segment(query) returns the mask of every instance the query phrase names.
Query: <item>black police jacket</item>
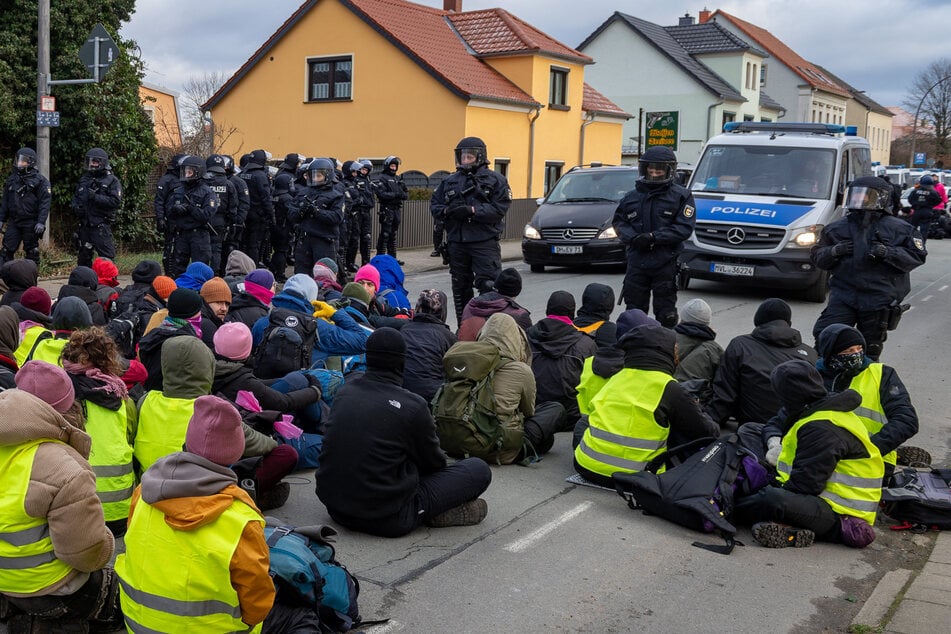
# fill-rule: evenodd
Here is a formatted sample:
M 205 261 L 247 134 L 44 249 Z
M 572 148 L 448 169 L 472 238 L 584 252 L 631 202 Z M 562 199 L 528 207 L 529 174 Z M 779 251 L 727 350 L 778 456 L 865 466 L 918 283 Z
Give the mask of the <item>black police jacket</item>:
M 199 181 L 194 183 L 180 183 L 174 188 L 167 201 L 166 213 L 169 224 L 178 231 L 185 231 L 197 229 L 207 229 L 211 219 L 215 215 L 219 202 L 215 193 L 204 183 Z
M 246 181 L 236 174 L 228 177 L 229 182 L 235 187 L 237 199 L 237 206 L 235 223 L 243 226 L 247 220 L 250 204 L 250 199 L 249 190 Z
M 264 167 L 253 163 L 248 163 L 240 174 L 240 178 L 244 180 L 247 185 L 249 194 L 249 209 L 247 222 L 257 222 L 269 225 L 274 224 L 275 216 L 271 190 L 271 184 Z
M 155 195 L 153 203 L 156 220 L 159 224 L 166 222 L 166 212 L 167 200 L 175 186 L 179 183 L 179 178 L 176 171 L 170 170 L 163 174 L 157 183 Z
M 290 208 L 294 204 L 294 200 L 297 191 L 297 187 L 294 181 L 294 173 L 282 169 L 274 178 L 272 186 L 272 200 L 274 204 L 276 219 L 279 224 L 285 221 Z
M 49 215 L 51 200 L 51 187 L 49 181 L 37 171 L 31 170 L 25 174 L 21 174 L 15 171 L 5 182 L 0 207 L 0 222 L 25 222 L 46 224 Z
M 234 186 L 224 174 L 212 174 L 212 178 L 206 178 L 205 183 L 216 195 L 218 199 L 218 204 L 210 223 L 217 231 L 235 223 L 237 218 L 238 193 Z
M 402 202 L 408 198 L 408 192 L 401 175 L 394 175 L 384 172 L 378 175 L 371 183 L 375 194 L 382 208 L 389 209 L 400 209 L 402 206 Z
M 459 170 L 442 181 L 433 193 L 431 200 L 431 212 L 435 220 L 443 220 L 448 242 L 457 242 L 462 243 L 483 241 L 491 239 L 499 240 L 504 227 L 504 218 L 511 204 L 512 194 L 506 178 L 485 166 L 482 166 L 472 174 Z M 463 203 L 467 211 L 462 209 Z
M 298 190 L 288 215 L 288 219 L 293 223 L 306 235 L 328 239 L 336 239 L 338 235 L 338 228 L 344 219 L 344 196 L 336 187 L 328 186 L 317 188 L 308 186 Z
M 71 204 L 74 213 L 86 224 L 90 226 L 96 226 L 114 221 L 122 200 L 122 187 L 120 181 L 111 173 L 107 172 L 101 175 L 94 175 L 87 171 L 80 179 Z
M 816 266 L 831 273 L 830 285 L 833 298 L 857 310 L 868 311 L 880 310 L 905 297 L 910 290 L 910 271 L 924 263 L 927 255 L 919 232 L 908 222 L 886 214 L 869 212 L 849 212 L 847 216 L 828 225 L 822 230 L 818 243 L 812 248 L 811 259 Z M 845 241 L 852 241 L 854 253 L 839 257 L 834 254 L 835 245 Z M 887 249 L 884 259 L 871 257 L 870 250 L 872 243 L 883 243 Z
M 660 267 L 670 262 L 683 250 L 683 243 L 692 233 L 695 222 L 695 204 L 691 193 L 686 188 L 673 183 L 665 187 L 649 187 L 639 180 L 634 189 L 627 193 L 620 202 L 612 220 L 612 224 L 621 242 L 627 246 L 628 264 L 644 269 Z M 652 234 L 652 240 L 648 246 L 637 248 L 632 243 L 639 234 Z

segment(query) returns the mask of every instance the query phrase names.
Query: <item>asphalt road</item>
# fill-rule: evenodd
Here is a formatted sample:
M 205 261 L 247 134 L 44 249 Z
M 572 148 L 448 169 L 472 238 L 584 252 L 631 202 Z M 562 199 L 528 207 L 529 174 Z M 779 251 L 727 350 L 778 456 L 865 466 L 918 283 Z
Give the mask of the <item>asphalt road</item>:
M 738 536 L 746 545 L 727 557 L 690 546 L 694 540 L 718 541 L 628 509 L 616 493 L 568 484 L 564 479 L 573 473 L 569 434 L 560 434 L 553 451 L 535 466 L 493 466 L 493 482 L 486 494 L 489 515 L 480 526 L 421 530 L 391 541 L 341 530 L 337 546 L 338 558 L 361 580 L 360 608 L 365 619 L 390 619 L 386 623 L 365 628 L 367 632 L 819 632 L 843 632 L 885 571 L 918 567 L 930 551 L 932 536 L 890 531 L 880 520 L 877 541 L 862 551 L 820 543 L 806 549 L 772 550 L 759 547 L 744 529 Z M 911 309 L 886 344 L 883 361 L 896 368 L 911 392 L 921 420 L 921 431 L 914 442 L 930 450 L 939 464 L 948 464 L 950 423 L 946 358 L 951 352 L 951 241 L 929 242 L 929 262 L 912 274 Z M 695 280 L 679 301 L 701 296 L 711 305 L 719 342 L 725 346 L 732 337 L 751 331 L 753 314 L 760 301 L 775 294 L 786 299 L 793 308 L 793 323 L 811 343 L 811 327 L 823 306 L 798 300 L 792 293 L 749 290 Z M 556 270 L 532 275 L 524 264 L 517 265 L 525 280 L 519 301 L 540 318 L 550 292 L 568 289 L 580 299 L 585 284 L 596 281 L 619 287 L 623 272 L 616 269 Z M 332 522 L 314 493 L 313 473 L 305 472 L 294 475 L 291 500 L 274 516 L 299 525 Z M 449 289 L 448 271 L 420 274 L 406 283 L 412 297 L 423 288 Z

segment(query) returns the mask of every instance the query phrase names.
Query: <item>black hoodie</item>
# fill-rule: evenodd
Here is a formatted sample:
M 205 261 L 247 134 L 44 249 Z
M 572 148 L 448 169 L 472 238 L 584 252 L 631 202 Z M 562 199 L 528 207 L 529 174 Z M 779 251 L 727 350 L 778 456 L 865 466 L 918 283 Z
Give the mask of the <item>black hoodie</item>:
M 5 262 L 0 269 L 0 278 L 6 285 L 7 289 L 0 300 L 0 305 L 10 305 L 19 301 L 24 291 L 29 288 L 37 285 L 38 277 L 38 271 L 36 263 L 32 260 L 22 258 Z
M 532 369 L 536 379 L 536 403 L 552 401 L 562 404 L 566 411 L 568 421 L 573 424 L 580 416 L 577 400 L 577 389 L 585 360 L 595 354 L 597 347 L 594 340 L 571 325 L 557 319 L 545 317 L 535 324 L 526 332 L 532 351 Z
M 65 297 L 77 297 L 83 300 L 89 308 L 93 324 L 103 326 L 107 323 L 104 311 L 96 291 L 98 287 L 98 276 L 91 268 L 83 266 L 77 266 L 71 273 L 68 279 L 68 283 L 60 288 L 57 300 L 61 300 Z
M 616 323 L 609 321 L 615 306 L 615 295 L 612 287 L 598 283 L 590 283 L 584 290 L 582 296 L 582 304 L 573 323 L 580 330 L 585 330 L 589 327 L 600 322 L 605 322 L 587 334 L 594 338 L 598 347 L 610 346 L 616 341 Z

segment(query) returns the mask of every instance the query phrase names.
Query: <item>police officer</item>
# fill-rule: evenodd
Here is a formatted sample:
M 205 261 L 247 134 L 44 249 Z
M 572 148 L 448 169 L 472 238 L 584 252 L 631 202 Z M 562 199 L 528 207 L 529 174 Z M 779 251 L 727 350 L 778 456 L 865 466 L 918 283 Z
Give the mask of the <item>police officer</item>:
M 246 164 L 242 166 L 240 177 L 246 182 L 249 193 L 249 210 L 246 223 L 246 227 L 243 233 L 243 251 L 255 262 L 262 266 L 265 265 L 262 261 L 271 229 L 275 223 L 275 213 L 272 198 L 271 184 L 266 167 L 267 155 L 263 149 L 253 150 L 248 156 Z
M 235 187 L 237 199 L 237 205 L 235 222 L 226 234 L 222 248 L 222 261 L 226 262 L 232 251 L 239 248 L 242 243 L 243 234 L 249 210 L 250 202 L 249 190 L 246 181 L 237 174 L 233 157 L 229 155 L 222 155 L 226 174 L 230 183 Z
M 379 213 L 380 227 L 380 233 L 377 243 L 377 255 L 388 254 L 396 258 L 396 241 L 397 231 L 400 225 L 403 202 L 408 199 L 408 191 L 402 177 L 398 172 L 401 162 L 398 156 L 388 156 L 383 162 L 383 170 L 372 182 L 375 194 L 380 205 Z M 398 263 L 402 266 L 403 262 L 397 259 Z
M 492 290 L 494 282 L 501 271 L 501 252 L 499 242 L 503 229 L 505 215 L 511 203 L 511 190 L 505 177 L 489 169 L 485 143 L 479 137 L 466 137 L 457 144 L 455 151 L 456 172 L 443 180 L 433 193 L 431 201 L 432 218 L 444 221 L 448 244 L 450 273 L 457 324 L 461 323 L 463 308 L 473 296 L 473 286 L 481 293 Z
M 270 237 L 272 252 L 268 268 L 274 273 L 276 281 L 281 283 L 286 281 L 286 272 L 288 252 L 290 245 L 290 227 L 288 221 L 288 214 L 296 195 L 296 187 L 295 180 L 297 170 L 301 162 L 301 156 L 296 153 L 290 153 L 285 156 L 272 182 L 272 199 L 274 206 L 275 222 L 271 230 Z
M 671 328 L 678 322 L 676 306 L 677 292 L 676 277 L 678 265 L 677 255 L 683 250 L 683 243 L 692 233 L 695 221 L 695 205 L 691 192 L 674 182 L 677 164 L 676 156 L 670 148 L 658 146 L 647 149 L 639 160 L 640 175 L 633 190 L 627 193 L 618 205 L 612 224 L 627 252 L 627 264 L 622 293 L 628 310 L 636 308 L 647 313 L 652 293 L 655 318 L 664 326 Z
M 879 360 L 888 331 L 895 328 L 903 310 L 900 303 L 910 290 L 910 271 L 924 263 L 926 256 L 923 239 L 915 227 L 889 214 L 891 187 L 878 177 L 860 177 L 849 184 L 844 205 L 848 208 L 847 215 L 823 228 L 819 240 L 811 252 L 811 259 L 816 266 L 831 273 L 829 302 L 814 324 L 813 334 L 817 341 L 824 328 L 833 323 L 855 326 L 865 338 L 867 355 L 874 361 Z
M 167 199 L 179 181 L 179 173 L 182 160 L 188 155 L 184 154 L 174 154 L 170 160 L 165 173 L 160 178 L 156 186 L 156 191 L 153 203 L 157 231 L 164 241 L 162 260 L 163 268 L 167 273 L 171 268 L 171 256 L 173 244 L 173 236 L 169 230 L 166 214 Z
M 237 221 L 238 196 L 235 187 L 228 178 L 225 169 L 226 159 L 221 155 L 213 154 L 206 159 L 205 168 L 205 180 L 210 189 L 215 193 L 218 199 L 218 205 L 210 222 L 213 231 L 210 236 L 211 248 L 211 257 L 210 264 L 218 276 L 223 276 L 226 260 L 222 257 L 225 238 Z
M 372 225 L 371 214 L 375 202 L 369 175 L 373 164 L 368 160 L 362 159 L 352 166 L 355 170 L 353 175 L 349 216 L 348 220 L 351 224 L 349 230 L 349 241 L 346 260 L 346 267 L 349 272 L 356 272 L 358 268 L 355 263 L 356 256 L 359 250 L 361 258 L 361 266 L 367 264 L 370 259 L 371 229 Z
M 921 234 L 922 242 L 925 245 L 932 220 L 935 215 L 935 206 L 940 207 L 942 200 L 940 194 L 935 188 L 935 180 L 929 175 L 924 175 L 920 179 L 918 184 L 913 191 L 909 194 L 908 201 L 912 208 L 912 213 L 909 219 Z
M 3 230 L 2 253 L 0 253 L 0 264 L 13 259 L 21 241 L 27 258 L 33 260 L 39 267 L 39 240 L 45 231 L 51 203 L 51 187 L 49 182 L 37 169 L 35 150 L 29 148 L 21 148 L 17 152 L 14 162 L 14 172 L 6 179 L 0 204 L 0 225 L 6 225 Z
M 111 228 L 122 201 L 122 186 L 118 178 L 111 172 L 107 154 L 102 148 L 92 148 L 86 154 L 84 164 L 85 173 L 81 176 L 70 206 L 80 221 L 76 237 L 79 245 L 77 265 L 91 267 L 93 259 L 93 251 L 103 258 L 114 259 L 116 253 Z
M 180 182 L 173 190 L 168 200 L 167 215 L 174 238 L 171 277 L 183 274 L 190 261 L 202 262 L 208 265 L 211 260 L 210 221 L 215 214 L 219 203 L 216 195 L 203 181 L 205 162 L 194 156 L 186 156 L 182 161 L 180 172 Z
M 325 257 L 336 258 L 336 242 L 340 225 L 344 220 L 344 197 L 334 186 L 334 164 L 327 158 L 317 158 L 310 162 L 306 175 L 307 186 L 299 190 L 289 213 L 289 220 L 298 226 L 299 238 L 295 254 L 295 273 L 303 273 L 309 276 L 317 260 Z

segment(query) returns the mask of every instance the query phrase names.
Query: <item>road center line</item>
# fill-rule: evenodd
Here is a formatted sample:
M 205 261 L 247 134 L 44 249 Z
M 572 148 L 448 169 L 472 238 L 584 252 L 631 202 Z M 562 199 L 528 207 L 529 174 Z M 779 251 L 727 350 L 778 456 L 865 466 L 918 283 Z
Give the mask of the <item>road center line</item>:
M 943 285 L 937 290 L 941 292 L 942 292 L 946 290 L 948 287 L 948 285 Z
M 585 511 L 592 506 L 593 502 L 586 501 L 546 524 L 540 527 L 528 535 L 505 546 L 504 550 L 514 553 L 522 552 L 528 549 L 535 543 L 559 527 Z
M 403 629 L 403 625 L 399 622 L 391 619 L 386 623 L 369 626 L 361 629 L 368 634 L 385 634 L 398 631 Z
M 922 302 L 926 302 L 933 298 L 933 295 L 929 295 L 919 300 Z

